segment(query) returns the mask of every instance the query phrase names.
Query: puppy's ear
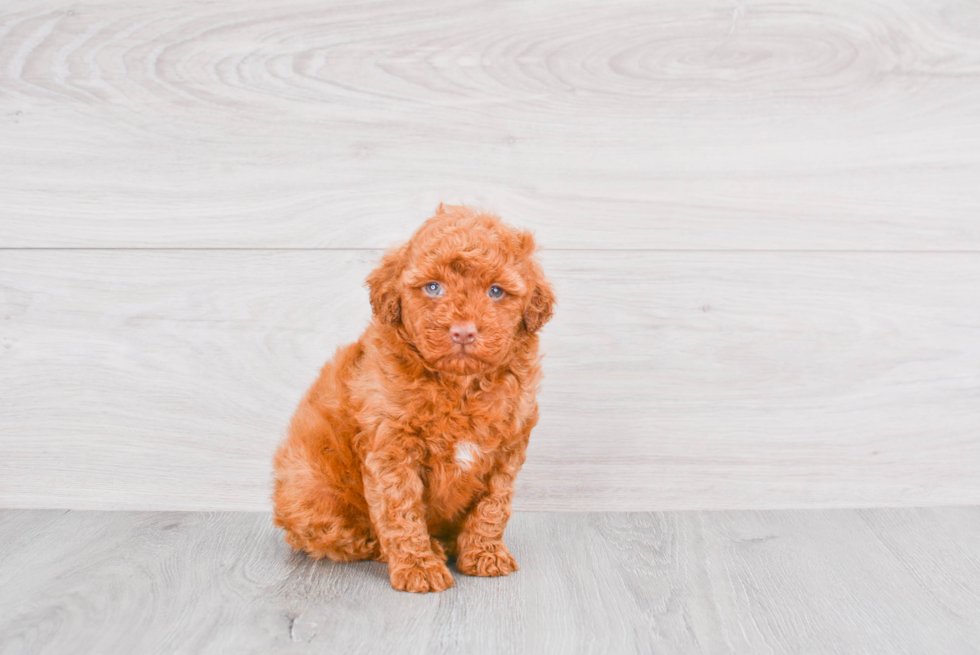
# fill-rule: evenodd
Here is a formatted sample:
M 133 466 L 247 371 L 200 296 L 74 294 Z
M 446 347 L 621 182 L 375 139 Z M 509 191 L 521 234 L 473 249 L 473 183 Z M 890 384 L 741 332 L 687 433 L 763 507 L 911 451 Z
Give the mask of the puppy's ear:
M 534 286 L 523 316 L 524 325 L 527 331 L 532 334 L 536 332 L 553 317 L 553 307 L 555 303 L 555 296 L 551 285 L 542 279 L 541 283 Z
M 534 334 L 549 321 L 553 315 L 553 309 L 556 299 L 552 286 L 545 278 L 540 265 L 534 255 L 536 245 L 530 232 L 519 233 L 521 254 L 525 258 L 528 282 L 531 289 L 523 315 L 523 324 L 528 333 Z
M 404 269 L 407 245 L 391 249 L 385 254 L 377 268 L 372 271 L 367 278 L 373 314 L 386 324 L 395 325 L 401 323 L 401 309 L 399 279 Z

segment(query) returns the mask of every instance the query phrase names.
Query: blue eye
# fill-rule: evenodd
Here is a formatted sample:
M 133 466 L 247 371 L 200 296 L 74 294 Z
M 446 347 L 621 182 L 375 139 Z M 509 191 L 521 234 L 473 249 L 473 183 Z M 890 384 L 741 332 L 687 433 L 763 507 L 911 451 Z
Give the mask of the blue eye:
M 440 283 L 436 282 L 430 282 L 425 284 L 422 288 L 424 293 L 428 296 L 434 298 L 443 295 L 444 291 Z
M 505 294 L 504 290 L 498 285 L 493 285 L 488 289 L 487 293 L 489 297 L 495 300 L 498 300 L 504 296 Z

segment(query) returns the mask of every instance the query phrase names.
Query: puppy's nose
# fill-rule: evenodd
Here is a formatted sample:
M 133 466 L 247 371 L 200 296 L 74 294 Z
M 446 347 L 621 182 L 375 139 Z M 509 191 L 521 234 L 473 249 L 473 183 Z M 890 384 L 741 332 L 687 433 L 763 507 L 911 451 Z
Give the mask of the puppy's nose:
M 463 322 L 452 325 L 450 331 L 452 340 L 456 343 L 464 345 L 473 343 L 476 339 L 477 335 L 477 328 L 473 322 Z

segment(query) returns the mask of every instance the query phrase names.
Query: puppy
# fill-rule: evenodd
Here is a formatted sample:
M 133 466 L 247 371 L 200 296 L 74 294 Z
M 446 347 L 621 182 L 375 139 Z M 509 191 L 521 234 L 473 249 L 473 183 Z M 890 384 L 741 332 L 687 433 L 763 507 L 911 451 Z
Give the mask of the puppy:
M 541 379 L 537 333 L 553 314 L 554 294 L 537 261 L 532 235 L 506 226 L 497 217 L 463 207 L 440 205 L 435 216 L 426 221 L 405 245 L 388 251 L 367 280 L 373 312 L 372 322 L 358 342 L 340 348 L 298 406 L 286 439 L 275 454 L 274 523 L 285 530 L 287 543 L 313 557 L 342 561 L 369 559 L 386 561 L 393 588 L 413 592 L 442 591 L 453 584 L 446 557 L 455 556 L 457 571 L 473 576 L 502 576 L 519 569 L 502 538 L 511 513 L 514 479 L 524 461 L 530 432 L 539 418 L 535 396 Z

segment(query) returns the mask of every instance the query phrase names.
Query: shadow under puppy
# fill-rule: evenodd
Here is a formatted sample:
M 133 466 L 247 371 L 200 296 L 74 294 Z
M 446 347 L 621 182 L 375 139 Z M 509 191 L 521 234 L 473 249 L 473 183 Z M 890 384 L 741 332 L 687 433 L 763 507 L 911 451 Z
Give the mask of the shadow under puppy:
M 344 561 L 371 559 L 387 562 L 393 588 L 413 592 L 442 591 L 453 584 L 446 557 L 454 555 L 459 572 L 479 576 L 504 576 L 519 568 L 502 540 L 511 512 L 514 478 L 524 462 L 529 435 L 538 418 L 536 395 L 541 377 L 537 331 L 551 318 L 554 294 L 537 261 L 532 234 L 507 227 L 497 217 L 462 207 L 440 206 L 435 216 L 424 223 L 406 245 L 390 250 L 367 279 L 374 319 L 358 342 L 340 348 L 298 406 L 286 439 L 275 454 L 274 522 L 285 530 L 287 543 L 313 557 Z

